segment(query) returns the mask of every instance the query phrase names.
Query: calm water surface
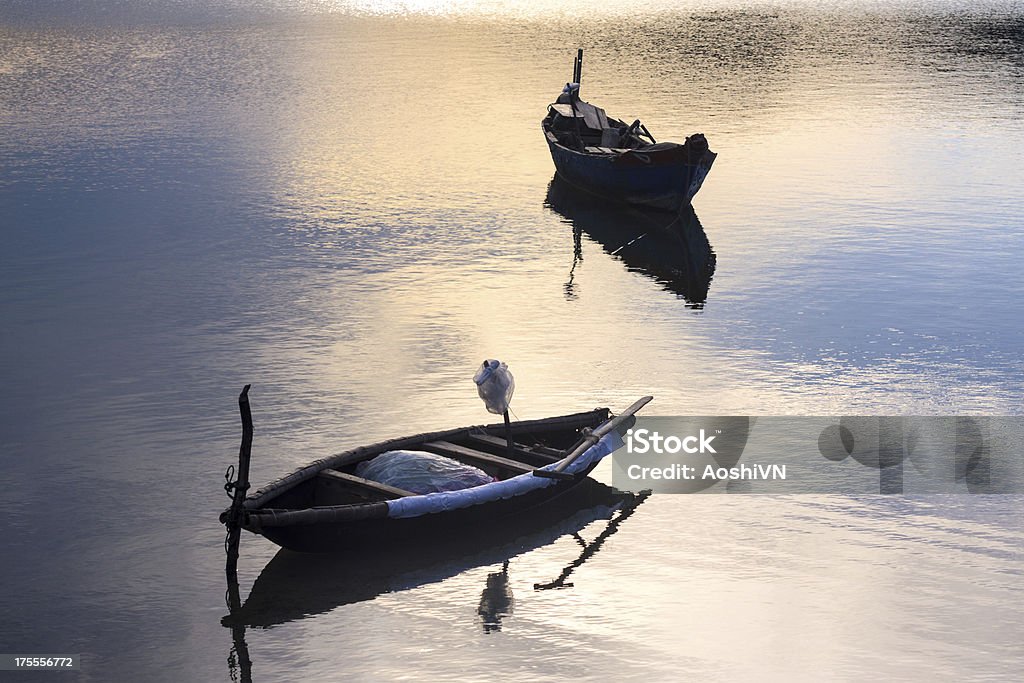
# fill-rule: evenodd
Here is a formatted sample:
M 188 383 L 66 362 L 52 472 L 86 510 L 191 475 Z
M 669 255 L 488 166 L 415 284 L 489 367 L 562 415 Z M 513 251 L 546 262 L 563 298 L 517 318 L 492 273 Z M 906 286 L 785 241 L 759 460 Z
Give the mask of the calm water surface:
M 223 627 L 222 474 L 237 452 L 236 393 L 250 381 L 257 431 L 252 479 L 260 485 L 312 459 L 383 437 L 487 420 L 469 378 L 484 356 L 509 361 L 518 382 L 513 409 L 523 419 L 657 396 L 651 414 L 1020 414 L 1024 377 L 1024 281 L 1018 259 L 1024 248 L 1024 9 L 1013 3 L 596 2 L 582 18 L 573 3 L 290 2 L 236 3 L 79 3 L 67 14 L 56 3 L 0 2 L 0 444 L 4 473 L 1 651 L 83 653 L 81 680 L 227 680 L 239 676 L 239 632 Z M 631 679 L 896 678 L 1001 678 L 1020 672 L 1024 631 L 1024 504 L 1019 496 L 897 498 L 662 496 L 649 497 L 627 515 L 601 506 L 547 533 L 465 550 L 409 570 L 360 575 L 343 562 L 326 573 L 341 575 L 304 611 L 270 599 L 269 626 L 244 630 L 254 680 L 427 678 L 536 680 L 577 676 Z M 583 93 L 621 119 L 639 116 L 660 140 L 703 131 L 720 157 L 694 204 L 689 276 L 666 277 L 637 246 L 616 250 L 650 229 L 643 219 L 561 199 L 537 123 L 567 77 L 576 45 L 587 47 Z M 269 592 L 325 578 L 314 566 L 274 579 L 275 546 L 250 535 L 242 547 L 243 598 L 267 566 Z M 571 587 L 539 591 L 569 567 Z

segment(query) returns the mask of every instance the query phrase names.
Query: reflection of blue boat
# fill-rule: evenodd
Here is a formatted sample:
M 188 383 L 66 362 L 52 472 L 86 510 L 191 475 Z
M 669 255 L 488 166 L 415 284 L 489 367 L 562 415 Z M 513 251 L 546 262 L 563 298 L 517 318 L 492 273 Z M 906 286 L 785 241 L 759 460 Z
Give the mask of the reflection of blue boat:
M 604 110 L 579 99 L 579 84 L 582 62 L 582 49 L 576 63 L 573 82 L 568 84 L 555 103 L 551 104 L 542 125 L 557 173 L 566 181 L 584 190 L 629 203 L 670 210 L 675 210 L 689 203 L 700 188 L 716 157 L 709 149 L 704 136 L 699 133 L 689 136 L 683 144 L 668 142 L 658 143 L 638 119 L 631 124 L 607 116 Z
M 703 309 L 716 265 L 716 257 L 705 232 L 692 207 L 687 205 L 674 214 L 618 204 L 580 192 L 555 175 L 549 186 L 545 205 L 572 225 L 576 245 L 574 267 L 582 257 L 581 237 L 583 233 L 602 246 L 606 252 L 623 261 L 627 268 L 652 278 L 685 300 L 690 307 Z

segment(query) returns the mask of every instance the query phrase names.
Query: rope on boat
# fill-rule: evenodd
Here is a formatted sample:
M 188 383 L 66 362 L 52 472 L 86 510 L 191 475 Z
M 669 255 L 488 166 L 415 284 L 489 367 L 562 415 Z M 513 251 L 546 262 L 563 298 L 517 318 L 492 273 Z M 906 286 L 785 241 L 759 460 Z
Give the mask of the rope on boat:
M 225 472 L 224 478 L 225 482 L 223 486 L 225 492 L 228 498 L 234 501 L 236 491 L 246 492 L 252 486 L 247 482 L 240 482 L 234 479 L 235 473 L 235 469 L 234 465 L 229 465 Z M 241 515 L 241 510 L 238 510 L 238 514 L 233 514 L 235 510 L 233 505 L 222 517 L 228 529 L 224 542 L 225 552 L 230 553 L 231 539 L 231 524 L 239 524 L 239 519 L 234 518 Z
M 225 480 L 223 487 L 229 499 L 233 499 L 233 494 L 235 483 L 233 480 L 235 470 L 234 465 L 230 465 L 227 469 L 224 476 Z
M 229 465 L 225 473 L 225 483 L 223 487 L 228 497 L 233 500 L 235 491 L 241 490 L 243 493 L 252 487 L 248 481 L 243 483 L 233 479 L 235 471 L 234 465 Z

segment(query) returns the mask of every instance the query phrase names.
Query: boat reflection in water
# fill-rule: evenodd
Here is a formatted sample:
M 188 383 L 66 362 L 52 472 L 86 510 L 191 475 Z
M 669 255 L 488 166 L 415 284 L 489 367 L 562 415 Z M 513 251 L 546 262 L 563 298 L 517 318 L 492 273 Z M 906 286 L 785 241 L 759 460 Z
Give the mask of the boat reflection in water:
M 603 246 L 607 253 L 622 259 L 628 269 L 650 277 L 685 300 L 689 307 L 700 309 L 704 307 L 716 263 L 716 256 L 691 205 L 686 204 L 679 213 L 642 209 L 615 202 L 580 191 L 556 175 L 549 184 L 545 205 L 573 226 L 575 249 L 573 269 L 566 287 L 566 297 L 575 298 L 573 278 L 576 266 L 582 259 L 582 233 Z
M 244 604 L 235 604 L 221 623 L 232 630 L 233 646 L 228 659 L 233 680 L 251 680 L 251 664 L 244 636 L 247 627 L 268 628 L 329 612 L 337 607 L 373 599 L 381 595 L 440 582 L 477 567 L 492 565 L 501 569 L 489 574 L 481 593 L 477 612 L 483 632 L 489 633 L 502 630 L 502 619 L 512 613 L 514 602 L 509 576 L 511 559 L 550 544 L 569 534 L 583 547 L 579 556 L 559 573 L 553 582 L 533 585 L 535 590 L 573 586 L 565 578 L 600 549 L 603 543 L 649 494 L 624 493 L 588 478 L 567 493 L 518 517 L 513 523 L 478 529 L 477 533 L 465 534 L 427 543 L 408 543 L 361 550 L 356 558 L 351 554 L 302 554 L 283 549 L 264 567 Z M 599 520 L 607 520 L 598 536 L 588 543 L 580 536 L 582 529 Z

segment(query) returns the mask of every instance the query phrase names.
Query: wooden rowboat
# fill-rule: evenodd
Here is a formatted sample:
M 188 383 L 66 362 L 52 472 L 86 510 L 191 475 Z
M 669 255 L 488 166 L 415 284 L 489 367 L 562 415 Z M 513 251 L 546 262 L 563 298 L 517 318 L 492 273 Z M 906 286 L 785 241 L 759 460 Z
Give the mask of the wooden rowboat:
M 398 438 L 358 448 L 314 462 L 246 496 L 252 425 L 246 386 L 239 399 L 244 429 L 238 481 L 231 481 L 232 469 L 228 471 L 226 489 L 235 501 L 220 517 L 229 529 L 229 576 L 237 553 L 238 530 L 244 529 L 263 536 L 282 547 L 301 552 L 337 552 L 363 546 L 455 533 L 483 524 L 497 524 L 554 499 L 576 486 L 603 458 L 621 445 L 621 435 L 634 421 L 633 415 L 652 398 L 645 396 L 614 418 L 607 408 L 550 418 L 444 430 Z M 425 451 L 478 467 L 493 478 L 492 482 L 461 490 L 419 494 L 356 476 L 356 465 L 383 453 L 397 450 Z
M 638 118 L 631 124 L 608 116 L 604 109 L 579 99 L 583 51 L 579 49 L 572 80 L 549 108 L 541 126 L 558 175 L 571 184 L 591 193 L 629 203 L 658 209 L 675 211 L 690 203 L 702 185 L 716 157 L 710 150 L 703 134 L 697 133 L 688 137 L 684 143 L 657 142 Z

